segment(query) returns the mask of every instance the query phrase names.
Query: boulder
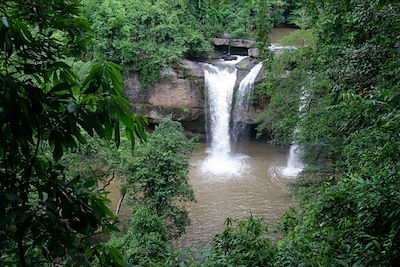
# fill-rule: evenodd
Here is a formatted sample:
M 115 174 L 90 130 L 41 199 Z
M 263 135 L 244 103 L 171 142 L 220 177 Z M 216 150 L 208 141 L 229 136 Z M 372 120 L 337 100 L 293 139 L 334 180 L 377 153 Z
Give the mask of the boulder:
M 256 48 L 249 48 L 248 51 L 248 55 L 251 57 L 258 58 L 260 55 L 259 50 Z
M 234 47 L 252 48 L 256 47 L 256 42 L 252 40 L 242 39 L 231 39 L 230 45 Z
M 259 63 L 256 59 L 251 57 L 247 57 L 240 61 L 236 66 L 238 70 L 237 75 L 236 86 L 238 86 L 243 79 L 250 71 L 253 67 Z M 265 78 L 264 70 L 262 68 L 255 81 L 255 83 L 257 83 L 261 81 Z
M 201 63 L 185 59 L 182 59 L 177 62 L 178 67 L 185 72 L 186 75 L 198 78 L 203 78 L 204 76 L 204 70 L 201 64 Z
M 238 57 L 236 56 L 224 54 L 222 57 L 223 60 L 226 61 L 233 61 L 238 59 Z
M 218 46 L 229 45 L 229 40 L 231 39 L 225 38 L 214 38 L 212 39 L 212 43 L 214 46 Z
M 236 64 L 236 68 L 243 71 L 248 72 L 258 63 L 255 59 L 250 57 L 247 57 L 243 59 L 238 63 Z
M 252 40 L 219 37 L 212 39 L 212 43 L 215 47 L 217 51 L 221 51 L 226 53 L 229 49 L 228 47 L 230 47 L 231 54 L 247 55 L 256 58 L 260 57 L 260 52 L 256 46 L 256 42 Z M 294 46 L 283 46 L 275 44 L 272 44 L 268 47 L 273 53 L 278 55 L 282 53 L 286 50 L 293 50 L 298 49 Z
M 151 88 L 149 88 L 151 92 L 146 100 L 148 104 L 155 106 L 171 108 L 203 108 L 204 102 L 202 95 L 199 89 L 192 86 L 191 81 L 187 79 L 174 78 L 166 79 L 165 78 L 160 80 Z

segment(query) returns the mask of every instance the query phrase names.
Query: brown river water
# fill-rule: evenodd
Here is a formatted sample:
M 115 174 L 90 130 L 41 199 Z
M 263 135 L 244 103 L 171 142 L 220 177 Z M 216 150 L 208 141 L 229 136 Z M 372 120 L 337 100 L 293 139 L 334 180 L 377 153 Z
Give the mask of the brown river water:
M 288 180 L 279 176 L 279 169 L 286 164 L 287 150 L 277 148 L 263 142 L 252 142 L 240 145 L 237 152 L 243 155 L 246 168 L 241 174 L 228 177 L 209 174 L 202 170 L 202 165 L 207 155 L 205 144 L 201 144 L 193 154 L 191 161 L 190 182 L 196 195 L 196 203 L 190 203 L 187 207 L 192 223 L 182 237 L 176 241 L 175 245 L 179 248 L 198 247 L 196 248 L 207 247 L 209 242 L 213 235 L 223 230 L 226 218 L 239 219 L 247 218 L 251 215 L 265 218 L 266 222 L 275 223 L 287 208 L 294 203 L 288 192 L 287 184 Z
M 297 30 L 298 29 L 286 27 L 275 27 L 277 28 L 273 28 L 271 34 L 270 33 L 271 43 L 278 43 L 279 41 L 279 40 L 293 32 Z

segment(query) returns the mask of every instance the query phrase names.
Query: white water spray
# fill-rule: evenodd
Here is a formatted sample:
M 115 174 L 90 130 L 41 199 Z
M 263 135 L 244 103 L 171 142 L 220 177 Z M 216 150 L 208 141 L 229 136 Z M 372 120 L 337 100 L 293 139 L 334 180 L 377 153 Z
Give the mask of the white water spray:
M 301 156 L 302 150 L 301 146 L 297 143 L 293 143 L 290 147 L 289 157 L 287 162 L 287 166 L 282 170 L 282 175 L 293 177 L 298 175 L 304 168 L 305 167 L 301 160 Z
M 232 116 L 233 117 L 232 124 L 232 130 L 231 135 L 234 142 L 238 141 L 241 136 L 246 136 L 248 128 L 247 125 L 248 120 L 248 116 L 250 109 L 250 103 L 251 97 L 254 87 L 254 83 L 262 67 L 262 63 L 258 63 L 257 65 L 253 67 L 243 80 L 240 83 L 236 96 L 236 100 Z
M 207 89 L 207 94 L 208 112 L 207 117 L 210 129 L 210 154 L 202 166 L 202 170 L 217 175 L 234 175 L 240 173 L 244 166 L 243 157 L 236 157 L 231 155 L 231 146 L 229 130 L 232 98 L 237 77 L 237 71 L 235 64 L 239 63 L 244 57 L 239 57 L 235 60 L 226 62 L 222 61 L 215 65 L 205 64 L 204 70 L 205 72 L 205 81 Z

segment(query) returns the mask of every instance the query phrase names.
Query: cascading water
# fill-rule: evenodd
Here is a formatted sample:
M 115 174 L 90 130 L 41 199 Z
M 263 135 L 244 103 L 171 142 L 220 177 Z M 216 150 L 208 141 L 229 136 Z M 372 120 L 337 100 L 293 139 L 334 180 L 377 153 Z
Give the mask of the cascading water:
M 296 141 L 291 145 L 290 149 L 289 156 L 287 163 L 287 165 L 282 171 L 282 175 L 293 177 L 298 175 L 303 170 L 305 166 L 301 160 L 302 148 L 300 144 Z M 308 100 L 308 93 L 302 87 L 302 93 L 300 97 L 300 104 L 299 109 L 300 117 L 303 112 L 307 104 Z M 294 135 L 296 135 L 297 134 L 299 130 L 297 126 L 296 127 L 294 131 Z
M 250 101 L 254 86 L 254 83 L 262 67 L 262 63 L 258 63 L 257 65 L 253 67 L 249 73 L 246 76 L 240 83 L 239 87 L 236 94 L 236 100 L 233 111 L 232 116 L 232 128 L 231 135 L 234 142 L 238 141 L 242 137 L 247 137 L 249 128 L 247 123 L 248 121 L 248 116 L 250 109 Z
M 208 89 L 207 93 L 209 112 L 209 117 L 211 136 L 211 154 L 216 155 L 227 155 L 231 152 L 229 130 L 229 124 L 233 91 L 235 84 L 237 71 L 235 67 L 231 65 L 223 66 L 216 66 L 208 65 L 205 72 L 206 85 Z
M 238 63 L 245 57 L 237 57 L 237 60 L 227 61 L 222 61 L 215 65 L 205 64 L 204 68 L 205 76 L 205 81 L 207 89 L 207 117 L 209 128 L 209 136 L 210 146 L 209 155 L 204 163 L 202 167 L 203 171 L 218 175 L 234 175 L 239 173 L 246 166 L 242 156 L 237 156 L 231 155 L 231 146 L 229 128 L 233 93 L 237 77 L 237 70 L 235 66 Z
M 301 156 L 302 150 L 301 146 L 297 143 L 293 143 L 290 147 L 289 157 L 287 162 L 287 166 L 281 171 L 283 175 L 292 177 L 296 176 L 304 169 L 304 165 L 301 160 Z

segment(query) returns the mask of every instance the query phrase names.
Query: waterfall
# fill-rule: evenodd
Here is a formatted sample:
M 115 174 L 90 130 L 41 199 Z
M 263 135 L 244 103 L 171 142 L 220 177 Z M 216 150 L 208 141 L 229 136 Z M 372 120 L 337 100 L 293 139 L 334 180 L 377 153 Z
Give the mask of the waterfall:
M 214 66 L 210 65 L 205 68 L 205 77 L 207 89 L 207 101 L 209 110 L 208 119 L 210 124 L 211 142 L 211 154 L 216 155 L 220 155 L 227 156 L 231 151 L 230 145 L 229 126 L 231 108 L 231 104 L 236 78 L 237 71 L 235 67 L 230 65 L 222 66 Z
M 302 150 L 301 146 L 297 143 L 293 143 L 290 147 L 289 157 L 287 162 L 287 166 L 282 170 L 282 174 L 286 176 L 296 176 L 304 169 L 304 165 L 301 160 L 301 154 Z
M 262 67 L 262 63 L 258 63 L 257 65 L 253 67 L 249 73 L 246 76 L 240 83 L 239 87 L 236 94 L 236 100 L 232 115 L 232 128 L 231 135 L 234 142 L 238 141 L 242 137 L 248 137 L 248 126 L 247 122 L 249 121 L 250 101 L 254 86 L 254 83 Z
M 300 144 L 296 141 L 290 147 L 289 155 L 286 167 L 282 170 L 282 174 L 286 176 L 291 176 L 293 177 L 298 175 L 303 170 L 305 166 L 301 160 L 302 148 Z M 302 88 L 301 92 L 299 109 L 300 117 L 304 111 L 305 108 L 308 102 L 308 96 L 309 98 L 308 92 L 303 89 L 305 88 Z M 297 134 L 299 130 L 297 125 L 294 131 L 295 136 Z
M 236 60 L 228 61 L 221 61 L 214 65 L 208 64 L 204 64 L 205 82 L 207 90 L 206 98 L 207 106 L 207 117 L 210 146 L 209 155 L 202 167 L 203 171 L 209 172 L 216 175 L 230 175 L 239 173 L 244 166 L 243 157 L 237 156 L 231 154 L 231 145 L 229 127 L 231 116 L 232 101 L 234 89 L 237 77 L 237 70 L 235 66 L 238 63 L 244 58 L 238 56 Z

